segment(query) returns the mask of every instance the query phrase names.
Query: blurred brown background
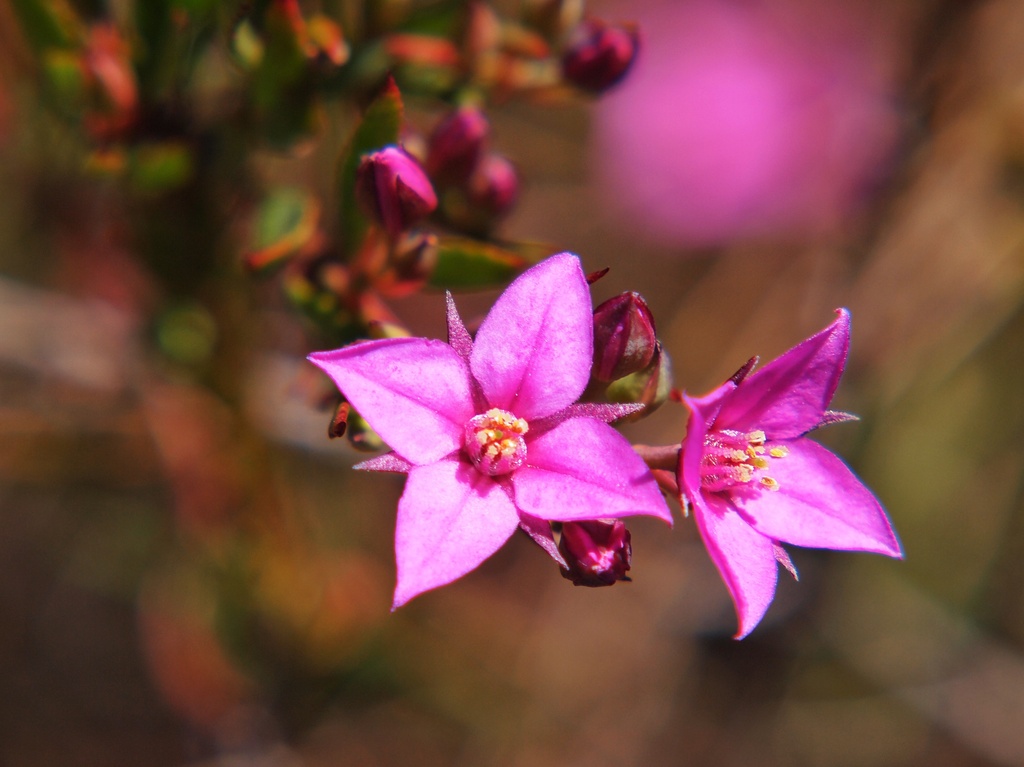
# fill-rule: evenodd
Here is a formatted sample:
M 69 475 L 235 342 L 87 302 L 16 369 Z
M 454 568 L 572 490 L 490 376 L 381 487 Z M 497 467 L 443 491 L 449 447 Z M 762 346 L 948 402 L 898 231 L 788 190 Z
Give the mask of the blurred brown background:
M 1024 215 L 1024 5 L 1012 0 L 849 2 L 592 4 L 597 12 L 648 19 L 648 49 L 631 79 L 599 105 L 504 105 L 493 113 L 497 143 L 520 164 L 525 192 L 506 232 L 578 252 L 589 270 L 611 265 L 594 298 L 633 288 L 647 296 L 674 362 L 677 386 L 703 393 L 756 353 L 767 360 L 829 322 L 837 305 L 853 310 L 854 348 L 835 406 L 863 417 L 819 435 L 851 464 L 884 502 L 904 543 L 906 562 L 861 555 L 792 550 L 801 582 L 782 577 L 775 604 L 750 638 L 734 643 L 732 606 L 688 519 L 670 533 L 646 519 L 633 524 L 634 582 L 596 591 L 572 587 L 527 540 L 515 539 L 478 571 L 389 615 L 394 509 L 402 478 L 349 471 L 358 454 L 324 436 L 326 421 L 301 396 L 303 340 L 272 286 L 254 285 L 226 258 L 222 282 L 232 313 L 216 334 L 186 307 L 177 328 L 192 344 L 209 342 L 232 384 L 212 390 L 153 367 L 146 283 L 117 229 L 119 199 L 109 184 L 81 172 L 79 150 L 42 108 L 7 11 L 0 8 L 0 718 L 0 763 L 14 765 L 495 765 L 701 765 L 1024 765 Z M 342 137 L 331 135 L 304 157 L 257 156 L 258 175 L 320 184 Z M 393 306 L 414 331 L 436 336 L 442 329 L 442 297 L 425 294 Z M 678 442 L 686 419 L 672 403 L 628 433 L 644 442 Z M 483 312 L 492 296 L 466 296 L 464 312 Z M 745 97 L 717 99 L 726 85 Z

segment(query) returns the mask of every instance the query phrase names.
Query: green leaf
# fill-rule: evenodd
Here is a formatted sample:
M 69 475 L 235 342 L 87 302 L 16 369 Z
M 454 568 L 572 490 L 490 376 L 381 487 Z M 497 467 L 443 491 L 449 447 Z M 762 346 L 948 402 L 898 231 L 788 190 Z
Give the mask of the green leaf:
M 252 249 L 245 255 L 245 264 L 251 270 L 262 271 L 282 263 L 309 242 L 316 231 L 320 209 L 316 199 L 308 193 L 298 189 L 285 187 L 272 190 L 263 202 L 256 216 L 252 240 Z
M 85 75 L 80 55 L 71 51 L 51 47 L 42 53 L 41 60 L 47 90 L 62 113 L 73 115 L 82 108 L 85 101 L 86 89 Z
M 29 43 L 37 52 L 50 48 L 71 48 L 77 37 L 83 36 L 81 23 L 70 6 L 63 0 L 12 0 L 13 7 L 25 36 Z
M 442 237 L 438 239 L 437 263 L 430 280 L 431 287 L 455 290 L 464 289 L 480 289 L 500 286 L 507 283 L 525 269 L 551 252 L 548 247 L 530 244 L 525 244 L 506 247 L 467 238 L 451 237 Z
M 196 68 L 204 58 L 208 43 L 215 41 L 219 32 L 216 26 L 218 11 L 216 4 L 199 0 L 147 0 L 132 4 L 135 34 L 131 36 L 136 73 L 140 90 L 145 101 L 177 100 L 183 91 L 191 87 Z
M 251 90 L 257 108 L 263 113 L 275 109 L 281 109 L 286 91 L 301 78 L 306 66 L 306 60 L 301 41 L 304 30 L 304 22 L 297 12 L 297 7 L 283 2 L 276 2 L 268 8 L 264 21 L 263 52 L 260 63 L 253 75 Z
M 190 148 L 185 144 L 174 141 L 140 145 L 132 153 L 130 160 L 130 177 L 137 190 L 143 193 L 158 194 L 179 188 L 190 180 L 194 173 L 194 160 Z
M 348 252 L 354 252 L 365 235 L 368 222 L 358 207 L 355 198 L 356 173 L 362 155 L 387 145 L 397 143 L 404 117 L 404 108 L 400 92 L 393 79 L 389 78 L 382 93 L 370 104 L 339 160 L 337 185 L 340 198 L 342 233 Z
M 197 365 L 207 361 L 214 353 L 217 337 L 217 324 L 208 311 L 198 304 L 178 305 L 164 313 L 158 320 L 156 331 L 157 339 L 160 349 L 170 358 L 180 363 L 188 365 Z

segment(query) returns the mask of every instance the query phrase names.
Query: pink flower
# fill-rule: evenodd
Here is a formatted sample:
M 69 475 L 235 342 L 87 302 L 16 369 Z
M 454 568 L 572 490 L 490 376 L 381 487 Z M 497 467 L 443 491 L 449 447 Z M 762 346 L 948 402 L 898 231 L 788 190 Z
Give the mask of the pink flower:
M 448 296 L 449 344 L 415 337 L 370 341 L 310 356 L 395 452 L 362 464 L 360 468 L 409 472 L 405 490 L 399 502 L 396 535 L 397 580 L 393 608 L 430 589 L 450 583 L 488 559 L 520 526 L 563 567 L 548 521 L 573 521 L 646 514 L 672 521 L 656 482 L 626 440 L 606 423 L 635 410 L 630 406 L 573 405 L 588 382 L 592 358 L 592 317 L 589 290 L 578 259 L 568 253 L 550 258 L 522 274 L 499 298 L 472 341 Z
M 902 559 L 901 548 L 886 514 L 875 497 L 838 457 L 803 435 L 819 426 L 854 418 L 850 415 L 827 410 L 844 368 L 849 345 L 850 319 L 848 311 L 839 309 L 837 321 L 748 377 L 756 358 L 718 389 L 701 398 L 683 397 L 690 413 L 679 469 L 679 487 L 691 505 L 701 535 L 734 600 L 739 620 L 738 639 L 750 633 L 765 613 L 776 591 L 777 562 L 796 573 L 780 542 L 809 547 L 879 553 Z

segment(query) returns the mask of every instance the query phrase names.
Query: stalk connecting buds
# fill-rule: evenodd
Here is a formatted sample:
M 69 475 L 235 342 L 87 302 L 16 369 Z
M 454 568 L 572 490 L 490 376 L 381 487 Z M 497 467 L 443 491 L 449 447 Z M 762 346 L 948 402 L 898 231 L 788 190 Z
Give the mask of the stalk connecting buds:
M 627 292 L 605 301 L 594 311 L 594 365 L 592 373 L 597 380 L 610 382 L 643 370 L 652 362 L 657 346 L 657 340 L 654 319 L 644 299 L 637 292 Z
M 622 520 L 608 519 L 563 523 L 559 545 L 559 550 L 568 565 L 568 569 L 562 569 L 562 575 L 576 585 L 594 587 L 609 586 L 620 580 L 629 580 L 626 574 L 631 565 L 631 549 L 630 534 Z
M 430 214 L 437 206 L 437 198 L 430 180 L 415 159 L 397 146 L 390 146 L 364 156 L 357 170 L 356 193 L 359 203 L 367 214 L 381 224 L 392 240 Z
M 575 30 L 562 60 L 562 70 L 565 80 L 581 89 L 594 93 L 603 92 L 617 83 L 623 78 L 634 61 L 639 48 L 639 38 L 635 28 L 612 25 L 598 19 L 589 19 L 582 22 Z

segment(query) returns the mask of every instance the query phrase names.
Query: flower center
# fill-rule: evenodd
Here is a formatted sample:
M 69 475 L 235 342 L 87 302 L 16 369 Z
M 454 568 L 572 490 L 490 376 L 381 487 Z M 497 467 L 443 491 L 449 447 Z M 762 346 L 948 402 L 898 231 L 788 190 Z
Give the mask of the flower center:
M 745 432 L 730 430 L 708 432 L 705 438 L 704 449 L 701 461 L 701 484 L 704 489 L 711 492 L 726 491 L 738 486 L 750 486 L 754 483 L 770 491 L 779 490 L 779 483 L 767 473 L 773 460 L 782 459 L 788 455 L 789 449 L 783 445 L 767 446 L 765 433 L 760 430 Z
M 528 422 L 506 411 L 495 408 L 482 414 L 476 415 L 466 424 L 464 446 L 468 455 L 478 470 L 485 474 L 495 476 L 509 473 L 520 467 L 526 459 L 527 447 L 523 436 L 528 432 Z

